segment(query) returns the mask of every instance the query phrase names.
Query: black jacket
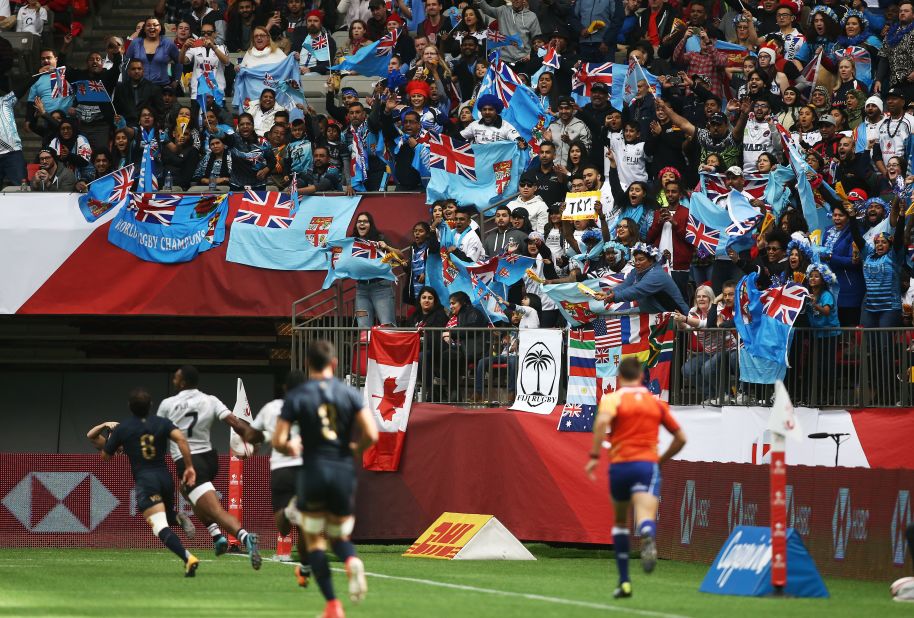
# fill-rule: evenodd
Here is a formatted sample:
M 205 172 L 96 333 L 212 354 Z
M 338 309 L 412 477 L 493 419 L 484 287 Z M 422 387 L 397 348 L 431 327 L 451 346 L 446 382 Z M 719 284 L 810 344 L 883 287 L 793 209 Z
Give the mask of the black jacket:
M 118 84 L 114 91 L 113 105 L 118 114 L 123 117 L 128 125 L 135 125 L 138 121 L 139 108 L 147 105 L 151 106 L 156 110 L 157 116 L 161 115 L 164 107 L 160 87 L 144 78 L 136 85 L 129 79 Z

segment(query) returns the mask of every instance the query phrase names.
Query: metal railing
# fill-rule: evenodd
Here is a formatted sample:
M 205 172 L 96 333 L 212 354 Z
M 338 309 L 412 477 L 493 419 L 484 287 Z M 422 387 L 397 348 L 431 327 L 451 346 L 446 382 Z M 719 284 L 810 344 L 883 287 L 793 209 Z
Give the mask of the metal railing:
M 821 408 L 836 407 L 844 409 L 874 407 L 914 406 L 914 329 L 873 329 L 851 328 L 819 329 L 797 328 L 788 351 L 789 366 L 784 381 L 795 405 Z M 435 403 L 508 405 L 513 401 L 517 361 L 517 354 L 503 354 L 504 346 L 518 331 L 510 328 L 422 328 L 422 344 L 415 400 Z M 677 405 L 698 405 L 769 406 L 773 395 L 773 386 L 746 382 L 739 374 L 739 337 L 734 329 L 703 329 L 677 332 L 670 369 L 670 403 Z M 349 326 L 324 324 L 319 326 L 298 325 L 293 328 L 293 367 L 301 368 L 310 342 L 320 339 L 332 341 L 339 355 L 338 377 L 357 387 L 363 386 L 367 369 L 369 330 Z M 563 380 L 559 401 L 564 401 L 565 385 Z

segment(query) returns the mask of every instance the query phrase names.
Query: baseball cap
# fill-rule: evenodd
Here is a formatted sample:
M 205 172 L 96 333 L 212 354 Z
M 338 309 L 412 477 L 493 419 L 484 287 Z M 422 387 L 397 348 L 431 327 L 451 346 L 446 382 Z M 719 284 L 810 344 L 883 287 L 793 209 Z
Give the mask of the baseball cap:
M 818 118 L 818 124 L 826 124 L 837 125 L 835 118 L 830 114 L 824 114 Z
M 599 91 L 608 94 L 608 89 L 604 83 L 598 82 L 591 85 L 591 92 Z
M 743 175 L 743 169 L 739 166 L 735 165 L 730 167 L 726 171 L 726 175 L 741 176 Z
M 716 112 L 710 116 L 708 122 L 711 124 L 726 124 L 728 123 L 726 115 L 720 112 Z
M 903 91 L 901 87 L 896 86 L 891 88 L 890 88 L 886 94 L 886 99 L 890 97 L 896 97 L 901 98 L 906 100 L 907 98 Z

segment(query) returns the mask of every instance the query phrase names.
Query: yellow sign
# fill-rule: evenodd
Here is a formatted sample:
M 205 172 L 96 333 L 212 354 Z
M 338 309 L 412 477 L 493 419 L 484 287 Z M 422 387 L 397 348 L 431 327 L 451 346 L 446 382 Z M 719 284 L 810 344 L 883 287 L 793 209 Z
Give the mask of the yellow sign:
M 600 201 L 601 195 L 600 191 L 592 191 L 590 192 L 567 193 L 565 200 L 565 208 L 562 214 L 562 219 L 571 220 L 598 219 L 594 210 L 595 204 Z
M 417 539 L 402 556 L 409 557 L 420 557 L 449 560 L 453 558 L 494 516 L 491 515 L 466 514 L 445 512 Z

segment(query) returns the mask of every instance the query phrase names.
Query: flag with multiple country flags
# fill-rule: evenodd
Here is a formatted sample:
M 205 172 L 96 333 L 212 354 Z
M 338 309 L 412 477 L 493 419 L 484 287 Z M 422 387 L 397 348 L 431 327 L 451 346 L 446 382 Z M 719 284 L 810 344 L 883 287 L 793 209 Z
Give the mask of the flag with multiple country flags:
M 331 71 L 352 71 L 364 76 L 386 77 L 388 75 L 389 61 L 391 57 L 399 36 L 399 29 L 388 33 L 379 40 L 360 48 L 356 53 L 346 57 L 337 65 L 330 67 Z
M 98 80 L 80 80 L 71 83 L 71 91 L 78 103 L 110 103 L 111 99 L 107 91 L 103 82 Z
M 523 138 L 529 142 L 533 136 L 540 132 L 551 124 L 553 117 L 547 112 L 539 98 L 532 89 L 522 83 L 520 79 L 508 65 L 500 60 L 497 50 L 489 55 L 490 65 L 477 93 L 477 99 L 486 94 L 494 94 L 505 106 L 500 116 L 517 130 Z M 474 107 L 473 112 L 474 118 L 480 118 L 479 110 Z
M 364 395 L 365 405 L 371 412 L 378 429 L 378 442 L 364 451 L 362 457 L 363 469 L 374 471 L 397 471 L 402 453 L 418 372 L 421 340 L 419 331 L 397 331 L 374 328 L 369 335 Z
M 126 202 L 132 189 L 135 164 L 131 164 L 123 168 L 116 170 L 89 183 L 86 194 L 81 195 L 78 201 L 80 210 L 87 222 L 94 222 L 112 209 L 123 206 Z
M 359 197 L 333 197 L 311 196 L 297 199 L 289 192 L 269 199 L 270 204 L 281 203 L 288 199 L 292 204 L 289 215 L 279 209 L 271 215 L 262 209 L 258 211 L 258 219 L 252 218 L 242 224 L 232 225 L 226 256 L 227 261 L 274 270 L 326 270 L 328 266 L 328 256 L 324 248 L 325 243 L 344 238 L 360 199 Z M 293 217 L 289 226 L 263 224 L 271 217 L 283 219 L 289 216 Z M 245 208 L 242 204 L 238 210 L 254 210 L 256 205 Z
M 380 247 L 378 242 L 349 237 L 327 242 L 324 249 L 329 259 L 327 274 L 322 289 L 327 289 L 338 279 L 366 280 L 371 279 L 383 279 L 396 282 L 396 278 L 392 271 L 392 262 L 389 253 Z
M 569 330 L 567 399 L 558 426 L 558 431 L 591 432 L 595 412 L 602 396 L 615 391 L 618 366 L 626 357 L 637 357 L 645 372 L 644 385 L 656 395 L 664 399 L 669 397 L 670 373 L 675 333 L 669 313 L 654 314 L 642 313 L 616 316 L 596 316 L 587 326 Z
M 461 205 L 472 205 L 481 211 L 488 210 L 492 204 L 516 193 L 520 171 L 526 168 L 530 158 L 529 149 L 520 149 L 517 143 L 509 141 L 470 145 L 457 138 L 442 135 L 428 141 L 430 153 L 430 179 L 427 189 L 427 198 L 429 202 L 439 199 L 453 198 Z
M 189 261 L 201 253 L 221 244 L 225 237 L 225 225 L 228 212 L 228 195 L 179 195 L 144 193 L 138 194 L 132 193 L 110 224 L 108 239 L 113 244 L 146 261 L 161 263 L 177 263 Z
M 739 369 L 741 381 L 760 384 L 771 384 L 784 378 L 788 365 L 788 353 L 794 324 L 809 293 L 805 287 L 797 283 L 790 281 L 761 290 L 757 287 L 758 273 L 751 273 L 741 279 L 737 287 L 734 323 L 739 334 L 742 346 L 739 351 Z
M 66 79 L 66 67 L 60 67 L 58 68 L 50 69 L 48 73 L 50 82 L 51 94 L 51 98 L 65 98 L 73 95 L 71 84 Z

